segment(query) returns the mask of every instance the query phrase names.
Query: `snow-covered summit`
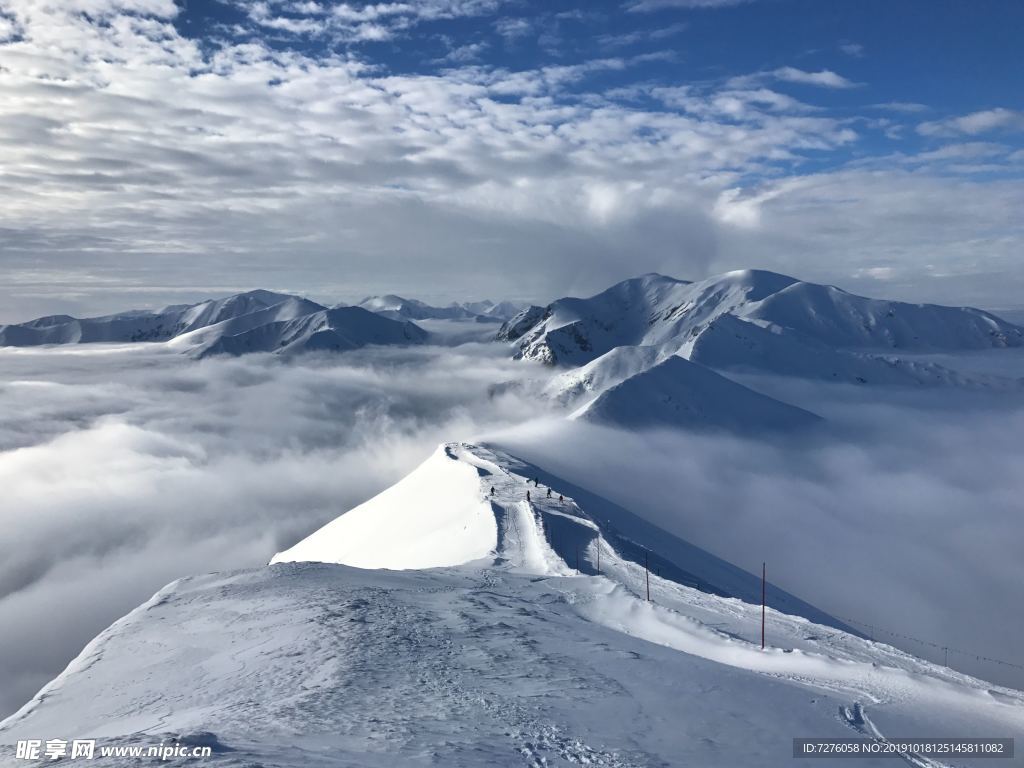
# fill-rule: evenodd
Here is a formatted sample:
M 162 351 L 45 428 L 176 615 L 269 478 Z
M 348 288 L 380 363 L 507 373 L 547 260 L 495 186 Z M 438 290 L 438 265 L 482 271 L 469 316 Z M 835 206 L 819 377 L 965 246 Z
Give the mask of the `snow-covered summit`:
M 728 316 L 759 326 L 784 329 L 799 343 L 805 339 L 839 349 L 919 351 L 977 349 L 1024 345 L 1024 330 L 981 310 L 876 300 L 853 295 L 837 288 L 807 283 L 768 271 L 742 269 L 693 283 L 649 273 L 617 284 L 591 298 L 562 298 L 539 312 L 520 318 L 519 327 L 504 329 L 504 338 L 515 342 L 518 356 L 553 364 L 581 365 L 621 345 L 666 345 L 676 352 L 695 341 L 717 319 Z
M 260 323 L 234 334 L 229 326 L 218 329 L 223 331 L 203 340 L 192 352 L 198 357 L 220 354 L 239 355 L 254 352 L 272 352 L 283 354 L 316 351 L 344 351 L 371 345 L 395 345 L 418 344 L 426 340 L 428 334 L 412 322 L 392 320 L 359 307 L 339 307 L 312 313 Z

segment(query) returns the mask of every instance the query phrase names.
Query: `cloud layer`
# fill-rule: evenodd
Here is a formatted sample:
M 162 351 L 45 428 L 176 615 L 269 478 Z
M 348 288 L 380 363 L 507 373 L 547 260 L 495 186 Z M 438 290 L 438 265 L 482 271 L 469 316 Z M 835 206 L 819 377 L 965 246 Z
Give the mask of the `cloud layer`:
M 1024 157 L 1011 146 L 985 163 L 939 164 L 921 156 L 908 173 L 878 141 L 917 132 L 931 142 L 1011 127 L 1020 115 L 1004 108 L 923 122 L 908 112 L 862 115 L 813 103 L 821 93 L 864 90 L 840 71 L 790 66 L 696 81 L 651 79 L 651 64 L 677 56 L 659 30 L 686 36 L 686 26 L 675 21 L 610 45 L 608 54 L 509 66 L 507 52 L 538 31 L 530 18 L 504 15 L 505 5 L 487 0 L 449 0 L 365 5 L 267 2 L 239 6 L 238 20 L 190 37 L 172 0 L 35 0 L 0 5 L 0 135 L 3 158 L 0 264 L 5 292 L 0 323 L 56 311 L 89 312 L 163 303 L 260 285 L 339 301 L 387 290 L 447 299 L 487 296 L 546 300 L 572 291 L 591 292 L 630 274 L 655 269 L 691 278 L 736 267 L 761 266 L 854 286 L 861 278 L 877 292 L 955 301 L 964 293 L 982 295 L 989 306 L 1009 305 L 1022 287 L 1002 261 L 1020 248 L 1019 179 Z M 429 64 L 387 68 L 360 39 L 438 40 Z M 492 20 L 492 38 L 451 36 L 439 25 L 459 19 Z M 916 276 L 893 288 L 876 278 L 879 267 Z M 578 15 L 561 14 L 543 25 L 583 24 Z M 982 221 L 962 213 L 964 207 L 986 211 Z
M 1019 555 L 1020 498 L 1024 488 L 1016 468 L 1024 457 L 1017 435 L 1024 424 L 1024 402 L 1019 395 L 1001 400 L 963 393 L 890 392 L 758 378 L 744 382 L 829 417 L 829 436 L 821 441 L 763 442 L 671 432 L 628 434 L 581 423 L 555 429 L 531 426 L 505 437 L 505 443 L 546 468 L 641 513 L 664 528 L 754 573 L 765 560 L 772 581 L 832 614 L 909 636 L 1024 665 L 1017 639 L 1024 630 L 1024 617 L 1014 608 L 1024 572 Z M 953 667 L 1015 688 L 1024 685 L 1023 671 L 951 653 Z M 877 638 L 942 664 L 942 650 L 878 632 Z M 1019 376 L 1024 368 L 1024 357 L 1014 352 L 991 365 L 1006 365 Z
M 532 388 L 491 390 L 493 383 L 547 375 L 543 369 L 509 360 L 505 346 L 469 344 L 454 348 L 379 349 L 286 361 L 270 356 L 193 361 L 148 345 L 0 350 L 0 481 L 4 489 L 0 544 L 0 713 L 12 711 L 62 668 L 95 633 L 173 579 L 193 573 L 263 565 L 272 555 L 404 476 L 444 440 L 489 439 L 622 504 L 678 535 L 750 570 L 765 559 L 779 585 L 835 614 L 1019 663 L 1020 612 L 1014 609 L 1024 571 L 1017 550 L 1024 405 L 1018 396 L 947 392 L 894 392 L 755 377 L 742 383 L 829 417 L 828 430 L 814 442 L 765 442 L 681 433 L 632 434 L 567 422 L 528 395 Z M 941 362 L 1021 377 L 1024 360 L 1016 349 Z M 960 668 L 1000 682 L 1023 685 L 1006 670 L 957 658 Z M 927 655 L 932 649 L 904 644 L 906 649 Z
M 65 665 L 93 635 L 168 581 L 193 573 L 262 565 L 278 551 L 399 479 L 432 452 L 437 443 L 455 436 L 469 436 L 538 415 L 538 407 L 509 394 L 490 397 L 489 384 L 524 374 L 497 350 L 471 345 L 454 350 L 438 348 L 347 354 L 342 358 L 285 363 L 271 356 L 197 362 L 142 347 L 31 352 L 1 351 L 4 372 L 0 387 L 0 480 L 5 488 L 0 546 L 0 715 L 8 714 Z

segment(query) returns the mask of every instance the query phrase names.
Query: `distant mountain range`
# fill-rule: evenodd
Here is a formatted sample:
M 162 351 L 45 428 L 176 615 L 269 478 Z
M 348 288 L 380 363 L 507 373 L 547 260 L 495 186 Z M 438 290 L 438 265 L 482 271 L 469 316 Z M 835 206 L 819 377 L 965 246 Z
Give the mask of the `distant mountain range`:
M 628 427 L 678 426 L 750 432 L 805 427 L 817 421 L 815 415 L 768 397 L 719 374 L 761 373 L 864 385 L 911 386 L 949 386 L 996 389 L 1021 389 L 1019 381 L 984 375 L 967 376 L 922 358 L 920 354 L 1022 346 L 1024 330 L 981 310 L 875 300 L 856 296 L 834 287 L 811 284 L 771 272 L 746 269 L 691 283 L 652 273 L 625 281 L 589 298 L 563 298 L 545 307 L 529 306 L 507 321 L 497 332 L 497 340 L 512 344 L 516 358 L 567 369 L 544 386 L 542 394 L 571 408 L 573 417 Z
M 947 351 L 1024 345 L 1024 330 L 982 310 L 876 300 L 856 296 L 834 287 L 801 282 L 793 278 L 767 271 L 743 270 L 691 283 L 652 273 L 619 283 L 588 299 L 563 298 L 543 308 L 534 306 L 523 310 L 500 328 L 497 338 L 517 342 L 518 356 L 551 364 L 576 365 L 588 362 L 616 347 L 626 345 L 667 346 L 689 358 L 699 346 L 698 340 L 722 318 L 730 318 L 787 338 L 798 344 L 819 343 L 834 349 L 860 349 L 900 351 Z
M 344 351 L 372 344 L 416 344 L 426 341 L 428 333 L 410 321 L 414 319 L 452 319 L 499 323 L 516 313 L 522 305 L 485 301 L 451 305 L 442 309 L 396 296 L 369 297 L 358 306 L 340 305 L 330 308 L 304 298 L 262 290 L 253 291 L 191 305 L 174 305 L 158 310 L 136 310 L 94 318 L 76 318 L 65 315 L 43 317 L 26 323 L 0 326 L 0 346 L 28 346 L 101 342 L 167 342 L 170 346 L 197 357 L 218 354 L 237 355 L 252 352 L 296 353 L 306 351 Z
M 159 342 L 194 357 L 270 352 L 286 355 L 310 351 L 345 351 L 369 345 L 424 344 L 431 335 L 415 322 L 448 321 L 501 324 L 493 339 L 511 345 L 513 357 L 566 370 L 545 382 L 540 395 L 564 404 L 572 417 L 629 427 L 666 426 L 753 431 L 801 428 L 818 421 L 814 414 L 772 399 L 726 377 L 731 374 L 760 373 L 856 384 L 1021 389 L 1022 382 L 993 376 L 961 374 L 924 358 L 923 353 L 945 353 L 1022 346 L 1024 329 L 981 310 L 870 299 L 767 271 L 744 269 L 692 283 L 653 273 L 626 280 L 590 298 L 562 298 L 544 307 L 486 301 L 435 306 L 391 294 L 367 297 L 359 305 L 327 307 L 302 297 L 259 290 L 199 303 L 82 319 L 61 315 L 0 327 L 0 345 L 24 346 L 94 342 Z
M 506 301 L 495 303 L 489 300 L 463 303 L 452 303 L 444 307 L 436 307 L 414 299 L 408 299 L 391 294 L 368 297 L 357 305 L 391 319 L 412 320 L 440 319 L 445 320 L 473 320 L 479 322 L 504 323 L 524 308 L 524 304 Z

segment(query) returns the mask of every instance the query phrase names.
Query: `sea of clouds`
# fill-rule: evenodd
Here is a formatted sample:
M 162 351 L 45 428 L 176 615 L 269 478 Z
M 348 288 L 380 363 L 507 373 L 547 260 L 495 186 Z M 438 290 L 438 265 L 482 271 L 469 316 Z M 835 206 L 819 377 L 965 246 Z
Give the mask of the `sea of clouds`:
M 770 577 L 782 587 L 839 615 L 1017 662 L 1024 617 L 1017 608 L 1024 567 L 1020 557 L 1024 396 L 973 392 L 904 392 L 749 377 L 744 382 L 829 417 L 828 428 L 816 436 L 762 441 L 674 432 L 636 434 L 567 421 L 523 387 L 493 387 L 495 383 L 549 376 L 537 366 L 510 360 L 506 346 L 473 342 L 454 346 L 367 350 L 286 360 L 269 354 L 195 361 L 153 345 L 93 345 L 60 348 L 0 349 L 0 675 L 0 715 L 11 713 L 60 670 L 96 633 L 174 578 L 200 572 L 257 566 L 325 523 L 401 478 L 447 439 L 490 439 L 753 572 L 767 559 Z M 1024 355 L 1010 351 L 970 358 L 965 367 L 1024 372 Z M 989 679 L 1024 686 L 1018 671 L 951 656 L 949 661 Z M 933 650 L 904 643 L 904 647 L 935 659 Z

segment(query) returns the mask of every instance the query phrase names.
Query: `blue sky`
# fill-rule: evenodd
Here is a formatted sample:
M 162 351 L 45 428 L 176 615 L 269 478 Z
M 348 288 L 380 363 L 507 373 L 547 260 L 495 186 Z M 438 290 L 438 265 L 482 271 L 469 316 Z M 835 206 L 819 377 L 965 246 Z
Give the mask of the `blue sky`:
M 1024 28 L 1024 5 L 1012 1 L 633 0 L 535 3 L 494 0 L 426 0 L 367 3 L 324 0 L 0 0 L 0 191 L 9 203 L 0 215 L 0 284 L 7 285 L 0 322 L 49 311 L 94 311 L 180 300 L 258 286 L 303 292 L 320 299 L 355 300 L 369 292 L 406 292 L 435 301 L 488 295 L 538 299 L 598 290 L 614 280 L 652 269 L 692 279 L 738 267 L 768 268 L 877 295 L 1008 308 L 1022 304 L 1024 121 L 1019 31 Z

